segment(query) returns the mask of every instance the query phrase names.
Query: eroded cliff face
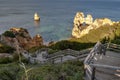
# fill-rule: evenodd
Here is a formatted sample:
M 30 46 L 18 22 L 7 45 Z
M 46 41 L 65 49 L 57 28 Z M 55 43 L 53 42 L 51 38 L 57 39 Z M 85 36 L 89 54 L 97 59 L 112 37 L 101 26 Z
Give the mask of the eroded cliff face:
M 26 50 L 31 48 L 34 47 L 43 45 L 43 39 L 42 38 L 38 33 L 35 37 L 31 38 L 32 37 L 28 34 L 30 33 L 25 29 L 21 28 L 11 28 L 11 29 L 7 31 L 1 35 L 1 42 L 5 43 L 5 44 L 15 48 L 18 48 L 19 46 L 19 49 L 23 49 L 24 50 L 25 49 Z
M 85 35 L 88 34 L 91 29 L 96 29 L 102 26 L 109 25 L 107 26 L 111 25 L 115 24 L 113 23 L 116 23 L 107 18 L 95 19 L 94 21 L 92 15 L 88 14 L 87 15 L 86 17 L 85 17 L 83 12 L 77 12 L 74 18 L 73 24 L 74 23 L 73 25 L 72 36 L 76 38 L 80 38 Z

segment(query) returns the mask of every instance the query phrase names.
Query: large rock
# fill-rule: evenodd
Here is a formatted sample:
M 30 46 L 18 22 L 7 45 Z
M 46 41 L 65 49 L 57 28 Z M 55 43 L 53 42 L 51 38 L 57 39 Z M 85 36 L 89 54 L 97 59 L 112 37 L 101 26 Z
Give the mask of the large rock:
M 81 36 L 79 34 L 81 33 L 82 27 L 81 27 L 85 20 L 84 15 L 84 13 L 82 12 L 77 12 L 74 18 L 73 24 L 74 22 L 74 27 L 72 31 L 72 36 L 79 38 Z
M 87 26 L 92 24 L 93 22 L 93 20 L 92 15 L 88 14 L 87 17 L 85 17 L 83 12 L 77 12 L 74 18 L 74 22 L 73 20 L 74 26 L 72 32 L 72 36 L 76 38 L 79 38 L 85 34 L 89 33 L 87 32 L 93 27 L 91 27 L 87 29 L 84 29 L 88 27 Z
M 81 12 L 77 12 L 74 18 L 74 22 L 73 20 L 74 24 L 74 26 L 77 26 L 78 27 L 84 23 L 84 13 Z
M 72 31 L 72 36 L 76 38 L 80 38 L 85 35 L 88 34 L 91 29 L 95 29 L 100 27 L 103 26 L 108 25 L 109 26 L 114 24 L 116 22 L 114 22 L 107 18 L 97 19 L 96 18 L 93 22 L 93 18 L 92 15 L 88 14 L 87 13 L 87 17 L 84 17 L 84 13 L 80 12 L 77 12 L 76 14 L 73 23 L 74 21 L 74 25 Z
M 79 34 L 81 33 L 80 29 L 76 26 L 74 26 L 74 28 L 72 30 L 72 36 L 76 38 L 80 38 L 81 35 Z
M 21 48 L 26 50 L 31 48 L 34 47 L 43 45 L 43 40 L 41 36 L 39 35 L 34 36 L 36 37 L 31 38 L 31 37 L 26 29 L 20 28 L 12 28 L 8 31 L 6 31 L 6 32 L 2 34 L 1 38 L 1 42 L 5 43 L 5 44 L 15 48 L 17 49 L 19 47 L 20 50 Z M 9 34 L 10 32 L 11 34 L 12 35 Z M 15 36 L 10 36 L 13 35 Z
M 88 14 L 86 18 L 85 19 L 85 23 L 89 25 L 93 23 L 93 19 L 92 15 Z
M 95 19 L 94 23 L 93 24 L 97 27 L 104 26 L 105 25 L 109 25 L 107 26 L 112 25 L 113 25 L 113 23 L 110 19 L 106 18 L 101 18 L 103 19 Z

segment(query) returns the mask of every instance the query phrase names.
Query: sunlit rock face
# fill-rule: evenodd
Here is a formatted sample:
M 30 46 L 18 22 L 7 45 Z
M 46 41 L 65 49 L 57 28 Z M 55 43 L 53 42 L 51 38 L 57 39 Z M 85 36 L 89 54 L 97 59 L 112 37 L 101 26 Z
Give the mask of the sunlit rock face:
M 40 21 L 40 17 L 37 12 L 36 14 L 35 12 L 34 17 L 35 22 L 36 21 Z
M 72 36 L 76 38 L 80 38 L 85 35 L 88 34 L 90 30 L 98 28 L 102 26 L 109 25 L 107 26 L 112 25 L 117 22 L 114 22 L 107 18 L 97 19 L 93 20 L 93 19 L 92 15 L 88 14 L 86 15 L 88 16 L 84 17 L 84 13 L 82 12 L 77 12 L 74 19 L 73 24 L 74 22 L 72 32 Z
M 93 23 L 93 19 L 92 15 L 88 14 L 86 18 L 85 19 L 85 23 L 89 25 Z
M 93 24 L 97 27 L 103 26 L 106 25 L 113 25 L 113 23 L 110 19 L 106 18 L 102 18 L 104 19 L 95 19 L 94 23 Z
M 43 45 L 43 40 L 41 36 L 39 35 L 34 36 L 36 37 L 31 38 L 31 37 L 26 29 L 20 28 L 12 28 L 9 30 L 13 35 L 14 33 L 14 37 L 12 37 L 8 35 L 9 36 L 4 35 L 4 33 L 3 33 L 1 38 L 1 42 L 5 43 L 5 44 L 10 46 L 16 48 L 18 47 L 26 50 L 31 48 L 34 47 L 40 46 Z
M 72 32 L 72 36 L 76 38 L 79 38 L 85 34 L 87 34 L 90 29 L 92 29 L 91 25 L 88 29 L 83 29 L 86 28 L 88 28 L 86 27 L 90 25 L 94 22 L 93 21 L 92 15 L 88 14 L 87 17 L 85 17 L 83 12 L 77 12 L 75 16 L 74 21 L 73 20 L 74 26 Z
M 74 18 L 73 24 L 74 22 L 74 27 L 72 31 L 72 35 L 78 38 L 81 36 L 79 35 L 77 35 L 81 33 L 81 27 L 84 22 L 85 17 L 84 19 L 84 13 L 82 12 L 77 12 Z
M 80 27 L 79 26 L 84 23 L 84 13 L 80 12 L 77 12 L 75 18 L 74 16 L 74 20 L 73 23 L 74 21 L 74 26 Z
M 80 30 L 77 26 L 74 26 L 73 30 L 72 28 L 72 36 L 76 38 L 80 38 L 80 35 L 78 35 L 82 32 Z

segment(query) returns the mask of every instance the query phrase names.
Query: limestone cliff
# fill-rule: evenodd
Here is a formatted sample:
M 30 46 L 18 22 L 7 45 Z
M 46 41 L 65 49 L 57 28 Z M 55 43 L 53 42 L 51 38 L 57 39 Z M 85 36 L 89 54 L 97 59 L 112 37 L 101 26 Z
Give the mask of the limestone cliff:
M 92 15 L 88 14 L 87 13 L 87 17 L 85 17 L 83 12 L 77 12 L 74 18 L 73 24 L 72 35 L 72 36 L 76 38 L 80 38 L 85 35 L 89 33 L 90 30 L 99 28 L 99 27 L 107 25 L 112 25 L 116 22 L 114 22 L 107 18 L 97 19 L 93 20 L 93 19 Z
M 5 32 L 1 35 L 1 42 L 5 43 L 5 44 L 15 48 L 19 47 L 19 49 L 24 49 L 22 50 L 26 49 L 24 50 L 29 49 L 30 49 L 30 48 L 43 45 L 43 40 L 41 36 L 39 35 L 34 36 L 36 37 L 31 38 L 31 36 L 30 36 L 28 31 L 26 29 L 20 28 L 11 28 L 11 29 Z
M 81 26 L 82 23 L 83 25 L 84 19 L 84 14 L 82 12 L 78 12 L 78 14 L 77 12 L 73 22 L 74 24 L 74 26 Z

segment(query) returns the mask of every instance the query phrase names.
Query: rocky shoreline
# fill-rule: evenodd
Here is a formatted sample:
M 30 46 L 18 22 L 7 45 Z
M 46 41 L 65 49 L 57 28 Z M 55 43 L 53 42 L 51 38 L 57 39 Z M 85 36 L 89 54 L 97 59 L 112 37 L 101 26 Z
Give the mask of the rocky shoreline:
M 108 18 L 95 19 L 95 21 L 92 16 L 93 15 L 87 14 L 87 16 L 86 18 L 83 12 L 77 12 L 74 18 L 73 23 L 72 36 L 75 38 L 80 38 L 86 35 L 87 34 L 89 34 L 90 30 L 94 30 L 100 28 L 102 26 L 111 26 L 115 24 L 115 23 L 119 23 L 120 22 L 115 22 Z
M 14 27 L 12 28 L 11 28 L 0 35 L 0 42 L 11 47 L 15 48 L 16 50 L 17 51 L 24 52 L 24 50 L 28 50 L 32 48 L 37 47 L 44 46 L 44 43 L 42 36 L 38 34 L 36 35 L 32 38 L 29 33 L 27 29 L 22 28 L 18 28 Z M 87 14 L 86 18 L 83 12 L 77 12 L 74 18 L 73 23 L 72 35 L 76 40 L 83 37 L 84 36 L 90 33 L 91 30 L 96 30 L 103 26 L 109 26 L 107 27 L 117 24 L 119 24 L 120 22 L 115 22 L 107 18 L 97 19 L 94 20 L 92 16 L 93 15 Z M 58 42 L 50 41 L 52 42 L 50 42 L 46 45 L 45 46 L 49 46 Z M 104 35 L 102 35 L 103 37 L 101 38 L 104 38 Z M 92 41 L 88 41 L 88 43 L 90 42 Z M 60 41 L 58 41 L 59 44 Z M 107 34 L 106 32 L 105 35 Z M 103 34 L 102 32 L 101 34 Z M 100 37 L 99 35 L 98 37 Z M 68 40 L 69 42 L 69 39 Z

